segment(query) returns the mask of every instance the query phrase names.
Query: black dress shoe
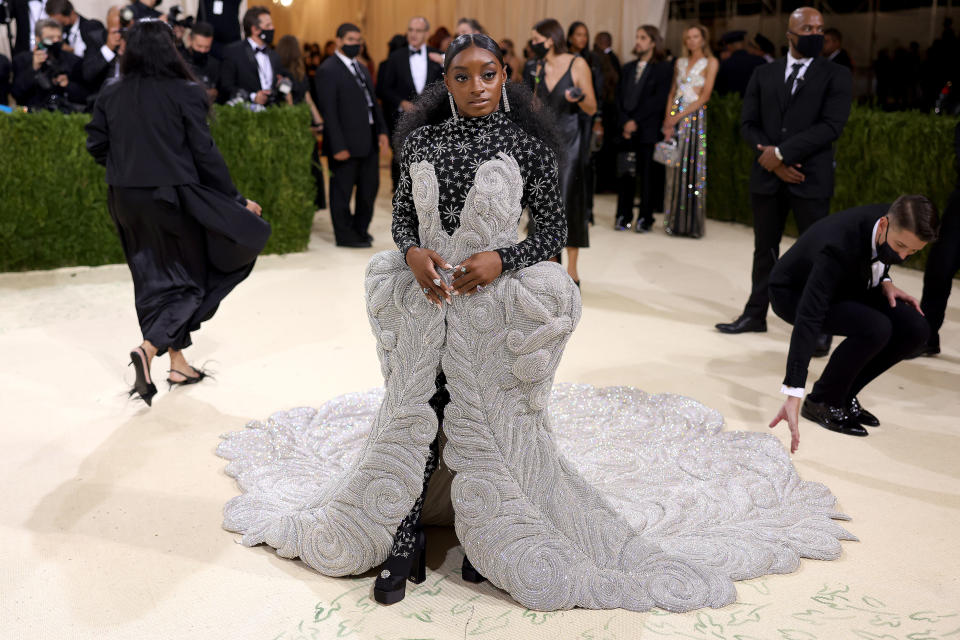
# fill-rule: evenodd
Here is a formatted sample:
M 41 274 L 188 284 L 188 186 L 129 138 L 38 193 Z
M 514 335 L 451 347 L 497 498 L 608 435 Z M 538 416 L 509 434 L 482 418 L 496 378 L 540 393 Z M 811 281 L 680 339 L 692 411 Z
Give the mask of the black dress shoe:
M 941 352 L 939 341 L 939 336 L 931 336 L 927 343 L 921 345 L 912 353 L 905 357 L 905 359 L 913 359 L 919 357 L 934 357 L 940 354 Z
M 829 430 L 847 435 L 858 436 L 868 436 L 867 430 L 849 416 L 843 408 L 812 401 L 808 396 L 804 401 L 801 408 L 801 415 L 805 418 L 812 421 Z
M 747 332 L 767 332 L 767 327 L 765 319 L 752 317 L 745 314 L 730 323 L 719 323 L 714 326 L 722 333 L 729 334 L 737 334 Z
M 818 337 L 814 352 L 813 353 L 813 357 L 824 357 L 828 355 L 830 351 L 832 340 L 832 335 L 821 333 Z
M 638 220 L 635 229 L 636 233 L 644 233 L 648 232 L 652 229 L 654 222 L 653 220 L 642 219 L 644 220 Z
M 363 240 L 346 240 L 344 241 L 337 241 L 335 245 L 339 247 L 356 248 L 368 248 L 372 247 L 371 242 Z
M 420 585 L 425 579 L 425 549 L 426 539 L 425 534 L 421 529 L 417 533 L 413 550 L 406 557 L 391 555 L 381 566 L 381 570 L 375 582 L 374 589 L 374 597 L 377 602 L 387 605 L 393 604 L 404 599 L 407 580 Z
M 862 407 L 856 397 L 853 397 L 848 404 L 846 410 L 849 417 L 854 421 L 862 425 L 872 427 L 879 427 L 880 423 L 876 416 Z
M 629 230 L 631 226 L 632 222 L 625 219 L 618 218 L 615 222 L 614 227 L 614 231 L 622 231 Z

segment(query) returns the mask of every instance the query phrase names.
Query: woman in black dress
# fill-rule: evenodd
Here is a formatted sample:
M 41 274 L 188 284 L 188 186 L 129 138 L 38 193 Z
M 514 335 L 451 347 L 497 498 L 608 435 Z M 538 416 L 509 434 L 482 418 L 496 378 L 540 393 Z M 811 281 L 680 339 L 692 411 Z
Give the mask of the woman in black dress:
M 120 79 L 106 85 L 98 97 L 91 122 L 87 126 L 87 148 L 97 162 L 106 166 L 109 212 L 115 223 L 134 282 L 135 304 L 144 342 L 129 354 L 137 376 L 132 391 L 150 405 L 157 390 L 149 373 L 152 358 L 170 351 L 170 374 L 167 381 L 171 386 L 198 383 L 205 375 L 188 364 L 181 351 L 192 344 L 190 334 L 213 315 L 222 299 L 249 274 L 270 233 L 270 225 L 260 217 L 260 205 L 243 198 L 237 191 L 207 126 L 208 101 L 204 88 L 196 83 L 176 48 L 171 28 L 161 21 L 139 21 L 127 34 Z
M 560 192 L 563 198 L 568 224 L 568 273 L 579 286 L 577 263 L 579 248 L 589 247 L 588 226 L 586 168 L 589 141 L 584 133 L 580 117 L 581 113 L 591 116 L 596 113 L 597 107 L 591 69 L 584 59 L 566 52 L 566 39 L 562 26 L 555 19 L 546 19 L 536 24 L 531 35 L 532 49 L 538 61 L 527 68 L 526 81 L 537 97 L 552 110 L 557 120 L 561 138 L 560 161 Z

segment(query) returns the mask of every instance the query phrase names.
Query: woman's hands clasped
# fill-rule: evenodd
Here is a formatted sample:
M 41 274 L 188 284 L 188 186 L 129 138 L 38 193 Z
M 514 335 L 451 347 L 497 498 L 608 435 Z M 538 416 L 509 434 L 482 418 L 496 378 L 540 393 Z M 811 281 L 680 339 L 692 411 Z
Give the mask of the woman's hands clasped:
M 432 303 L 441 306 L 443 298 L 450 304 L 454 295 L 468 296 L 491 284 L 502 272 L 502 259 L 497 251 L 489 251 L 477 253 L 454 267 L 433 250 L 413 246 L 406 252 L 406 261 L 422 291 Z M 438 268 L 444 270 L 452 270 L 454 279 L 452 286 L 446 284 L 438 272 Z

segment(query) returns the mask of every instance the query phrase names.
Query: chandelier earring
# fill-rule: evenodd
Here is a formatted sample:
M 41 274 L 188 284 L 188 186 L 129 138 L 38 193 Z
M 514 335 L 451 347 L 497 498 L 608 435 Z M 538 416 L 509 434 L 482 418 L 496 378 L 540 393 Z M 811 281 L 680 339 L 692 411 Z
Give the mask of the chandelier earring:
M 453 120 L 455 123 L 459 121 L 459 117 L 457 111 L 456 104 L 454 98 L 448 90 L 448 96 Z
M 506 81 L 502 86 L 502 96 L 501 103 L 505 112 L 510 113 L 510 106 L 507 94 L 506 85 Z

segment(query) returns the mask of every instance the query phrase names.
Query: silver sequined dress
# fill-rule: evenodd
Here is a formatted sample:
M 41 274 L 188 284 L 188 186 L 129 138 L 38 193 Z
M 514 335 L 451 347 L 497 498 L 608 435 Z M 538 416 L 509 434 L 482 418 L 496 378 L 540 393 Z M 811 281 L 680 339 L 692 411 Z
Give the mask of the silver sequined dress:
M 735 600 L 734 580 L 795 570 L 801 557 L 833 559 L 841 553 L 840 539 L 855 539 L 833 520 L 844 519 L 826 486 L 801 480 L 777 439 L 767 434 L 722 431 L 722 417 L 694 401 L 673 395 L 650 396 L 634 389 L 552 385 L 557 364 L 581 313 L 580 294 L 560 264 L 545 262 L 506 272 L 482 292 L 438 309 L 427 301 L 398 250 L 374 255 L 365 274 L 368 312 L 385 381 L 384 389 L 336 398 L 319 408 L 284 411 L 225 436 L 218 450 L 244 492 L 226 504 L 224 528 L 243 534 L 244 545 L 269 544 L 283 557 L 297 557 L 326 576 L 361 574 L 388 558 L 398 525 L 421 495 L 426 460 L 439 426 L 431 405 L 438 369 L 444 371 L 451 400 L 445 409 L 443 462 L 455 474 L 448 491 L 435 493 L 423 510 L 426 522 L 452 513 L 457 535 L 475 568 L 529 609 L 609 608 L 686 610 L 727 605 Z M 439 205 L 441 189 L 433 163 L 424 159 L 408 165 L 421 242 L 454 264 L 479 251 L 516 245 L 524 182 L 517 160 L 502 152 L 478 165 L 453 235 L 443 230 Z

